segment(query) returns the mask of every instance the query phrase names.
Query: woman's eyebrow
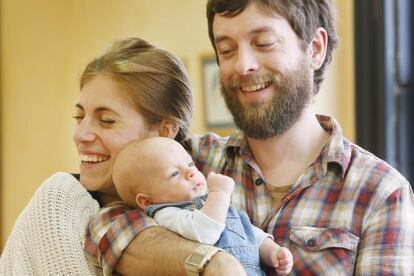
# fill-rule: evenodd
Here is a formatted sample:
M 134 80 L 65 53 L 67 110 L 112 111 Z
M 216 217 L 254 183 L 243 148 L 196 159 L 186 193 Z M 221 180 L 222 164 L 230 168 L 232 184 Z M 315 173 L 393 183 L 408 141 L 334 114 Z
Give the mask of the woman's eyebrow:
M 75 106 L 75 108 L 80 108 L 78 109 L 84 110 L 83 106 L 79 103 L 78 102 Z
M 94 110 L 97 113 L 106 112 L 110 112 L 116 115 L 116 116 L 120 116 L 120 114 L 114 110 L 110 108 L 106 107 L 99 107 Z
M 120 114 L 116 112 L 112 109 L 107 107 L 99 107 L 94 110 L 94 112 L 100 113 L 98 112 L 107 112 L 105 111 L 111 112 L 117 115 L 118 115 Z M 83 106 L 79 103 L 78 102 L 75 106 L 75 108 L 80 108 L 78 109 L 84 110 Z

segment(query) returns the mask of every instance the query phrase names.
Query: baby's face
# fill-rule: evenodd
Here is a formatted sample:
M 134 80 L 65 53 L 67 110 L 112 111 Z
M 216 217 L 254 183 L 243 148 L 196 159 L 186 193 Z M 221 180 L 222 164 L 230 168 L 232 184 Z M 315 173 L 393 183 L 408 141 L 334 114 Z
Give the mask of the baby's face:
M 152 149 L 153 156 L 156 158 L 153 165 L 157 167 L 151 171 L 159 171 L 154 174 L 152 191 L 152 199 L 154 203 L 160 203 L 192 200 L 194 197 L 206 194 L 207 192 L 207 187 L 206 180 L 202 173 L 197 169 L 190 155 L 178 143 L 171 141 L 166 141 L 166 144 L 162 144 L 157 147 Z

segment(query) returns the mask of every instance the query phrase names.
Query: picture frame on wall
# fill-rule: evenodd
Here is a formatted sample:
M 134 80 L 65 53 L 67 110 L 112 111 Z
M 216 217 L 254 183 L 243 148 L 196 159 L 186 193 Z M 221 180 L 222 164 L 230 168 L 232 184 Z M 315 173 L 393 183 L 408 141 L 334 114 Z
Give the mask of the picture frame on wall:
M 205 120 L 207 128 L 211 129 L 224 128 L 232 128 L 234 125 L 232 116 L 228 110 L 225 103 L 223 96 L 221 95 L 220 80 L 219 68 L 216 61 L 215 54 L 205 55 L 201 57 L 202 65 L 202 82 L 203 86 L 204 106 Z

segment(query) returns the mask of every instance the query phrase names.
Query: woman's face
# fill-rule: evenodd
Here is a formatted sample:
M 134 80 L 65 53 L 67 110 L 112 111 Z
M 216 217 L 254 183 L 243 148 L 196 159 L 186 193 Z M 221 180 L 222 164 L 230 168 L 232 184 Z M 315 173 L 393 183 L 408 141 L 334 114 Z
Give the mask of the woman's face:
M 115 189 L 112 182 L 111 169 L 112 160 L 121 147 L 131 140 L 157 135 L 158 131 L 153 128 L 151 130 L 145 121 L 143 116 L 135 110 L 126 98 L 126 94 L 118 84 L 110 77 L 103 75 L 99 75 L 86 82 L 81 90 L 79 102 L 75 105 L 75 117 L 77 124 L 73 137 L 80 157 L 80 181 L 85 188 L 90 191 L 98 191 L 111 196 L 116 196 Z

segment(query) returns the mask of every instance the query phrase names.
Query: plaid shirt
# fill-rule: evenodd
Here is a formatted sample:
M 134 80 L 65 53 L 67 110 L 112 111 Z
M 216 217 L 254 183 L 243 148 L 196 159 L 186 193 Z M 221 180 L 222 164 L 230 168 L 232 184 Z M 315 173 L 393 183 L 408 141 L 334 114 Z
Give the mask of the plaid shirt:
M 227 138 L 222 138 L 210 133 L 203 136 L 192 137 L 193 149 L 192 154 L 197 166 L 204 174 L 213 171 L 231 176 L 237 182 L 232 197 L 232 206 L 245 210 L 254 224 L 261 227 L 273 235 L 277 243 L 290 249 L 294 258 L 294 265 L 291 275 L 412 275 L 414 271 L 414 220 L 411 216 L 414 212 L 414 196 L 408 181 L 388 164 L 345 139 L 337 122 L 332 118 L 318 115 L 318 120 L 324 129 L 331 134 L 331 139 L 314 163 L 305 171 L 282 200 L 279 209 L 272 209 L 271 198 L 261 171 L 252 156 L 246 141 L 240 131 Z M 113 269 L 117 259 L 128 244 L 119 242 L 131 233 L 140 231 L 147 224 L 134 222 L 124 218 L 128 213 L 124 208 L 124 215 L 120 214 L 116 219 L 103 220 L 102 225 L 92 222 L 86 244 L 87 251 L 91 253 L 87 245 L 95 246 L 92 256 L 102 266 L 108 265 Z M 110 244 L 111 254 L 107 253 Z M 105 260 L 106 256 L 110 256 L 109 261 Z M 101 216 L 109 211 L 102 211 Z
M 136 209 L 132 209 L 128 206 L 119 201 L 108 204 L 103 208 L 94 216 L 89 224 L 84 245 L 84 249 L 87 257 L 92 265 L 103 268 L 103 275 L 112 275 L 117 262 L 121 256 L 122 252 L 136 236 L 144 229 L 150 226 L 155 226 L 156 222 L 151 218 L 145 215 Z

